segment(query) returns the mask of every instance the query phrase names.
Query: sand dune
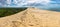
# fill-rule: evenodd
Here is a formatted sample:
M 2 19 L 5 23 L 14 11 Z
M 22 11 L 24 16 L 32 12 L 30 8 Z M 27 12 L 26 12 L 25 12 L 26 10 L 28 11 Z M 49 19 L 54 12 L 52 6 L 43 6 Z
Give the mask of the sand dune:
M 56 12 L 44 10 L 42 10 L 35 8 L 29 8 L 25 10 L 16 14 L 9 16 L 5 16 L 7 17 L 0 18 L 0 27 L 60 27 L 60 12 Z

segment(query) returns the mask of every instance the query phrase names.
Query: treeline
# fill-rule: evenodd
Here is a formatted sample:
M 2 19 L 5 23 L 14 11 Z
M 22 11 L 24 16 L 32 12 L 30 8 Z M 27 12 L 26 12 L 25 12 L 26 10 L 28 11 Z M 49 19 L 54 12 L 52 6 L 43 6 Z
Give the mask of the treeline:
M 0 17 L 8 16 L 19 12 L 24 10 L 28 8 L 0 8 Z

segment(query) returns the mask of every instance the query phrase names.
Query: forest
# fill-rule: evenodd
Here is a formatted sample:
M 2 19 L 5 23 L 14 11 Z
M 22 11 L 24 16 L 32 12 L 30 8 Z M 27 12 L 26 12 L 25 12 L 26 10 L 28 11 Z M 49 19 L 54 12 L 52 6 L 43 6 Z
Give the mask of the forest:
M 28 8 L 0 8 L 0 17 L 3 17 L 8 16 L 14 14 L 15 14 L 24 10 Z

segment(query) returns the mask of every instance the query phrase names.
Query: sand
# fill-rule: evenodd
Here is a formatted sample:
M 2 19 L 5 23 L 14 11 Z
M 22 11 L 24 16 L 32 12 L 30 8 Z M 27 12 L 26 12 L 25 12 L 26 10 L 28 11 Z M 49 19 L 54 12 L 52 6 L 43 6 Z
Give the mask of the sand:
M 60 12 L 49 11 L 47 10 L 43 10 L 36 8 L 29 8 L 23 11 L 13 15 L 0 18 L 0 27 L 60 27 Z

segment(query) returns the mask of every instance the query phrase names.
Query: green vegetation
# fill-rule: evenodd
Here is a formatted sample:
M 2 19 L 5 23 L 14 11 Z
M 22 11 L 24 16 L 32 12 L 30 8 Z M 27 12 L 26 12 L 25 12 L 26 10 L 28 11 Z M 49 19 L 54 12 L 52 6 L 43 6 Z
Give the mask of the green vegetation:
M 28 8 L 0 8 L 0 17 L 8 16 L 14 14 L 15 14 Z

